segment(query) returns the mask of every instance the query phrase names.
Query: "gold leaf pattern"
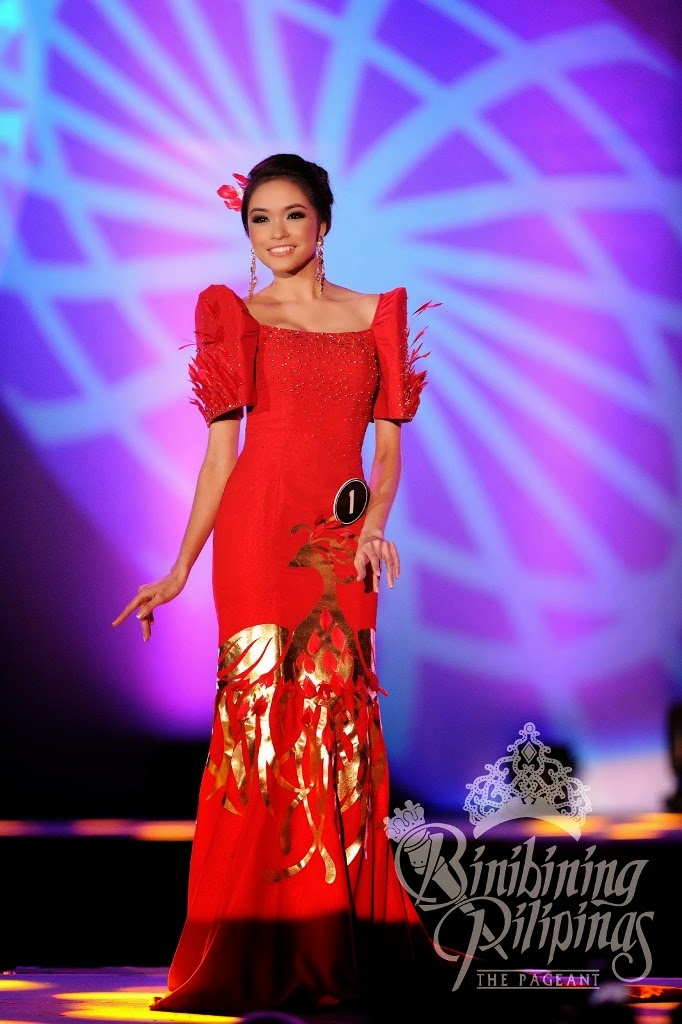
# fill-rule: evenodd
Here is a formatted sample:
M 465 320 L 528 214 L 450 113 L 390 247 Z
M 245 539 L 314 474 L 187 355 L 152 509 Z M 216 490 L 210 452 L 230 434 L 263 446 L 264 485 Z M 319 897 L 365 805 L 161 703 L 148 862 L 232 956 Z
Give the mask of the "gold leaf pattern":
M 220 765 L 209 759 L 208 768 L 215 778 L 209 799 L 220 793 L 223 807 L 232 814 L 244 813 L 256 776 L 261 797 L 273 815 L 272 785 L 288 794 L 289 803 L 281 817 L 279 844 L 283 855 L 291 854 L 293 821 L 304 820 L 310 832 L 310 848 L 294 863 L 268 872 L 269 881 L 280 881 L 301 871 L 317 852 L 322 859 L 328 884 L 336 878 L 336 866 L 323 841 L 330 785 L 334 785 L 341 817 L 360 800 L 360 814 L 338 827 L 348 864 L 363 847 L 372 789 L 378 785 L 386 772 L 385 754 L 370 763 L 370 749 L 382 749 L 375 669 L 374 629 L 352 630 L 337 602 L 337 584 L 355 581 L 352 564 L 357 548 L 356 534 L 333 518 L 319 518 L 312 527 L 300 524 L 291 531 L 307 530 L 309 535 L 289 565 L 316 568 L 323 579 L 323 594 L 304 620 L 290 632 L 273 622 L 244 628 L 220 645 L 216 710 L 222 724 L 223 741 Z

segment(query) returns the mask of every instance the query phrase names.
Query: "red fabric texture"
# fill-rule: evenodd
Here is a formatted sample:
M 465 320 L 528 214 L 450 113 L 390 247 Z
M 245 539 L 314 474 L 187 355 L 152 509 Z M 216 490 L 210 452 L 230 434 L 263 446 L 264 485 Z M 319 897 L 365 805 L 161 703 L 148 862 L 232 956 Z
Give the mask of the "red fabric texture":
M 255 358 L 260 326 L 248 313 L 238 296 L 228 288 L 211 285 L 199 294 L 195 312 L 195 332 L 197 352 L 188 370 L 195 395 L 192 402 L 198 406 L 208 425 L 218 416 L 228 411 L 245 406 L 255 406 L 257 399 L 255 384 Z
M 373 406 L 370 419 L 385 418 L 410 422 L 414 417 L 419 406 L 421 393 L 426 383 L 426 371 L 417 372 L 414 368 L 416 360 L 423 357 L 419 350 L 422 346 L 409 346 L 409 331 L 407 311 L 407 294 L 405 288 L 398 288 L 393 291 L 381 296 L 371 329 L 375 340 L 380 374 L 380 384 Z
M 383 1000 L 386 988 L 443 966 L 397 874 L 383 819 L 392 812 L 375 663 L 377 600 L 370 568 L 364 580 L 357 580 L 353 562 L 364 517 L 346 526 L 333 516 L 334 497 L 347 479 L 364 476 L 361 452 L 367 426 L 373 416 L 407 420 L 414 415 L 425 374 L 416 383 L 407 349 L 406 294 L 402 287 L 381 296 L 371 329 L 356 332 L 318 333 L 260 326 L 239 297 L 223 285 L 210 285 L 197 302 L 197 331 L 201 342 L 193 371 L 196 402 L 207 420 L 241 405 L 249 407 L 243 448 L 226 485 L 213 532 L 213 587 L 219 630 L 218 686 L 208 760 L 201 782 L 190 871 L 187 919 L 169 972 L 168 993 L 153 1004 L 155 1010 L 231 1014 L 260 1009 L 313 1009 L 326 1003 Z

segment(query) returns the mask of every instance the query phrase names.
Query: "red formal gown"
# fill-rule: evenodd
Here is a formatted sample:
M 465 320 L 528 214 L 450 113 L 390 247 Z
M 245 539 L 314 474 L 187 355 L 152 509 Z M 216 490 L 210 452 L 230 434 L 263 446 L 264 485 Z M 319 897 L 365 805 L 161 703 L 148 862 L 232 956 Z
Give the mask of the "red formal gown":
M 439 960 L 418 914 L 398 878 L 383 818 L 391 813 L 386 751 L 382 733 L 374 646 L 377 604 L 370 564 L 364 581 L 356 578 L 354 559 L 364 516 L 347 525 L 334 515 L 334 499 L 345 481 L 364 478 L 361 450 L 368 423 L 378 417 L 409 422 L 417 409 L 427 373 L 414 370 L 420 346 L 409 347 L 405 288 L 382 294 L 370 329 L 350 332 L 316 332 L 259 325 L 241 299 L 225 285 L 211 285 L 199 295 L 196 313 L 197 354 L 190 368 L 196 402 L 208 423 L 227 411 L 248 408 L 244 444 L 224 491 L 213 534 L 213 588 L 219 628 L 219 661 L 214 724 L 200 794 L 190 870 L 187 919 L 169 972 L 168 992 L 152 1005 L 157 1010 L 231 1014 L 263 1009 L 307 1009 L 336 1004 L 354 1005 L 378 993 Z

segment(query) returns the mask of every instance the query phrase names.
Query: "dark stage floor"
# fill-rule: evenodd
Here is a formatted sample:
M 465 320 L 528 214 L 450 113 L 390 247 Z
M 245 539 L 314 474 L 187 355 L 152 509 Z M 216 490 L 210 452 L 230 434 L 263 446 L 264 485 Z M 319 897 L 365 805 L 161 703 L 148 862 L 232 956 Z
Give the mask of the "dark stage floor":
M 62 1024 L 65 1017 L 86 1020 L 126 1022 L 172 1021 L 229 1022 L 265 1020 L 269 1016 L 273 1024 L 277 1018 L 263 1013 L 244 1016 L 219 1016 L 153 1012 L 147 1008 L 153 997 L 164 992 L 166 973 L 158 969 L 110 968 L 98 970 L 64 970 L 20 972 L 0 977 L 0 1008 L 3 1023 Z M 358 1012 L 330 1011 L 309 1015 L 287 1015 L 289 1020 L 315 1024 L 365 1024 L 365 1016 Z M 287 1019 L 281 1014 L 280 1021 Z
M 0 821 L 0 861 L 4 884 L 0 961 L 0 1024 L 44 1024 L 65 1017 L 95 1020 L 255 1020 L 259 1017 L 215 1017 L 154 1013 L 147 1008 L 151 996 L 164 992 L 167 969 L 184 919 L 188 865 L 194 824 L 190 821 L 82 820 L 68 821 Z M 652 966 L 638 985 L 615 983 L 608 970 L 612 953 L 602 949 L 600 958 L 581 956 L 551 964 L 556 972 L 601 970 L 598 982 L 590 992 L 578 983 L 575 992 L 520 991 L 509 979 L 514 991 L 491 992 L 491 975 L 502 970 L 499 960 L 490 961 L 485 971 L 473 972 L 443 1020 L 489 1022 L 506 1020 L 513 1009 L 543 1024 L 579 1024 L 607 1019 L 602 1004 L 609 1000 L 611 1012 L 627 1013 L 638 1024 L 681 1024 L 682 960 L 679 923 L 682 919 L 682 815 L 646 814 L 616 819 L 593 816 L 583 828 L 579 848 L 595 847 L 594 858 L 624 866 L 636 860 L 644 863 L 631 907 L 635 913 L 652 915 L 645 922 Z M 576 856 L 577 843 L 539 820 L 521 820 L 480 838 L 488 858 L 509 859 L 514 848 L 535 836 L 536 859 L 556 845 L 560 855 Z M 325 1024 L 366 1024 L 362 1013 L 330 1009 L 312 1014 L 290 1015 L 290 1019 Z M 538 953 L 504 964 L 510 979 L 548 969 Z M 386 1024 L 419 1019 L 412 1014 L 403 1018 L 393 992 L 391 1008 L 386 1010 Z M 421 915 L 430 931 L 428 915 Z
M 123 968 L 101 969 L 64 969 L 19 971 L 0 975 L 0 1019 L 3 1024 L 57 1024 L 65 1018 L 106 1022 L 205 1022 L 249 1022 L 266 1024 L 413 1024 L 435 1019 L 415 1013 L 405 1016 L 397 1009 L 387 1010 L 385 1017 L 371 1019 L 360 1011 L 327 1010 L 309 1014 L 284 1014 L 257 1012 L 244 1016 L 226 1016 L 156 1013 L 147 1008 L 151 999 L 164 991 L 165 972 L 154 968 Z M 653 979 L 649 991 L 609 993 L 615 1001 L 597 1005 L 584 1016 L 569 997 L 564 1002 L 565 1014 L 559 1013 L 536 997 L 528 995 L 517 1003 L 511 994 L 493 1004 L 484 997 L 463 996 L 454 1012 L 436 1017 L 440 1021 L 451 1021 L 455 1024 L 495 1024 L 502 1021 L 524 1019 L 528 1013 L 537 1024 L 625 1024 L 679 1024 L 682 995 L 682 979 Z

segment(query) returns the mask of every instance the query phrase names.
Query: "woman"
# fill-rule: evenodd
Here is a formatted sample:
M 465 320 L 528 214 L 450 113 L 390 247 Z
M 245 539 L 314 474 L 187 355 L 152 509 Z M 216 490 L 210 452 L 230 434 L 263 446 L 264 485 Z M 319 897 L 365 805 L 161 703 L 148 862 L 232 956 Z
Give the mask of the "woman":
M 324 280 L 323 242 L 331 226 L 333 200 L 326 171 L 294 154 L 263 159 L 242 182 L 243 195 L 228 185 L 218 190 L 230 208 L 239 210 L 252 246 L 252 281 L 247 301 L 220 283 L 201 291 L 196 308 L 197 353 L 190 369 L 196 403 L 209 425 L 208 443 L 189 520 L 176 563 L 166 577 L 141 588 L 113 625 L 135 611 L 145 640 L 150 639 L 156 607 L 179 595 L 201 550 L 213 530 L 213 586 L 219 626 L 218 688 L 208 761 L 202 779 L 190 871 L 188 915 L 170 971 L 168 993 L 153 1004 L 157 1010 L 233 1013 L 262 1008 L 310 1009 L 369 998 L 389 978 L 437 959 L 419 918 L 398 879 L 383 819 L 389 812 L 388 776 L 375 673 L 374 636 L 382 565 L 390 589 L 400 577 L 399 552 L 383 531 L 399 484 L 401 425 L 415 416 L 426 374 L 413 371 L 418 349 L 408 354 L 405 289 L 365 295 Z M 361 451 L 367 424 L 375 422 L 375 452 L 368 487 L 364 479 Z M 256 293 L 256 258 L 272 271 L 272 283 Z M 243 451 L 238 455 L 239 428 L 244 406 L 248 411 Z

